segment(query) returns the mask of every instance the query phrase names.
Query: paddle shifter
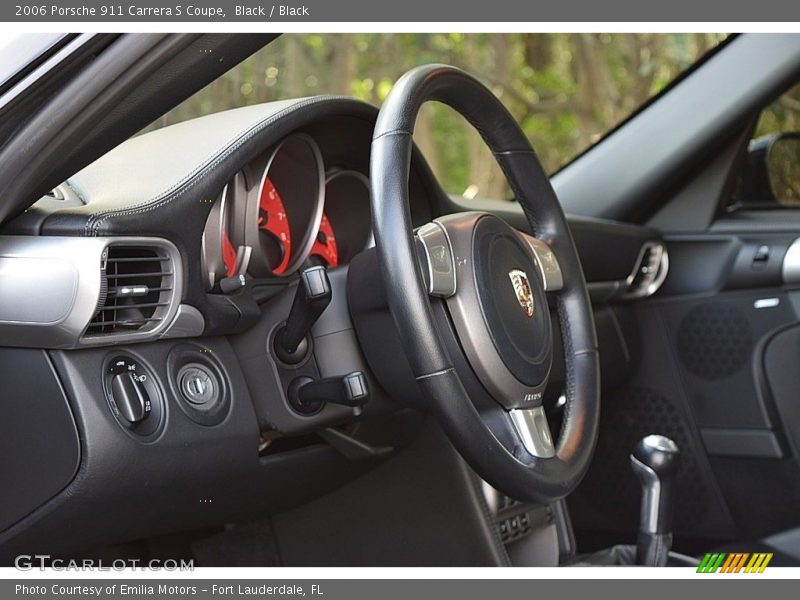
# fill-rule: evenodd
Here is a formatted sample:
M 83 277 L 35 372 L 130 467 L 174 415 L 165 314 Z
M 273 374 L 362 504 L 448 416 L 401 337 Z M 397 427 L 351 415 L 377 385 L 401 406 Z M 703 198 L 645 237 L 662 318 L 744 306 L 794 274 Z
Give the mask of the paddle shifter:
M 636 445 L 630 457 L 632 468 L 641 485 L 642 491 L 640 520 L 637 544 L 637 564 L 649 566 L 666 566 L 672 540 L 672 524 L 675 478 L 679 463 L 680 450 L 673 440 L 660 435 L 647 435 Z

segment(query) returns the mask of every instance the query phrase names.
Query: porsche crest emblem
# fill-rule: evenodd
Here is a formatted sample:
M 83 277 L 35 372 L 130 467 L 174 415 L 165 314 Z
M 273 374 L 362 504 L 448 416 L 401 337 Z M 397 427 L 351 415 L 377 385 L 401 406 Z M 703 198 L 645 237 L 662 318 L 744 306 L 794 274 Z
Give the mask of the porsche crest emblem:
M 511 281 L 518 301 L 520 306 L 523 310 L 527 317 L 531 318 L 534 314 L 534 300 L 532 290 L 526 273 L 522 270 L 518 269 L 513 269 L 508 274 Z

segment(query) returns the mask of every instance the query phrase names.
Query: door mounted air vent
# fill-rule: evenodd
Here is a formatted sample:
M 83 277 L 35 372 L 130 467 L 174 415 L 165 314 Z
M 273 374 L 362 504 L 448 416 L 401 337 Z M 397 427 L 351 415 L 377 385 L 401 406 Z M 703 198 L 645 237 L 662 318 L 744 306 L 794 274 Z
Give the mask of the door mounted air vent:
M 666 278 L 669 264 L 666 246 L 661 241 L 651 241 L 644 244 L 638 258 L 634 269 L 626 281 L 627 285 L 626 298 L 640 298 L 650 296 L 660 288 Z
M 165 248 L 155 245 L 133 245 L 112 243 L 104 254 L 101 266 L 101 287 L 99 303 L 95 314 L 88 326 L 84 338 L 150 332 L 159 327 L 171 313 L 176 283 L 175 268 L 171 254 Z

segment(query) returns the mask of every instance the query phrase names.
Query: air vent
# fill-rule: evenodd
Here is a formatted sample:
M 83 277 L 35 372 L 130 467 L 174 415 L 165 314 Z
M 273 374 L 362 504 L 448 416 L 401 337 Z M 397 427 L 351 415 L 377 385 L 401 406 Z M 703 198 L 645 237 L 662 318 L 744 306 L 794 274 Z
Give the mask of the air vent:
M 166 249 L 156 246 L 112 245 L 107 250 L 102 267 L 101 293 L 98 308 L 86 331 L 85 337 L 116 335 L 151 331 L 164 321 L 170 311 L 175 283 L 174 265 Z
M 627 280 L 628 291 L 624 295 L 629 298 L 638 298 L 650 296 L 658 290 L 665 280 L 668 270 L 668 255 L 665 245 L 660 242 L 647 242 L 643 246 L 637 261 L 635 268 Z

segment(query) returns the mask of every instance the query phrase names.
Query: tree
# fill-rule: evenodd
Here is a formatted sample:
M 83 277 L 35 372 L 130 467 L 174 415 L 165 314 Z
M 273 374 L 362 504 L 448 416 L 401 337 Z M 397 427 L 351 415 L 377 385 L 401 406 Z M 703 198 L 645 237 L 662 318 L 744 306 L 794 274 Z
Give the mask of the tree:
M 527 134 L 547 170 L 552 173 L 597 140 L 724 38 L 723 34 L 710 33 L 556 34 L 413 34 L 348 33 L 342 34 L 284 34 L 152 124 L 148 130 L 216 111 L 283 98 L 328 93 L 350 95 L 379 106 L 398 77 L 412 66 L 433 62 L 451 63 L 476 75 L 505 103 Z M 453 193 L 495 198 L 510 197 L 510 191 L 493 158 L 471 126 L 444 106 L 425 106 L 416 125 L 415 139 L 446 190 Z M 767 112 L 759 126 L 760 131 L 800 127 L 800 88 L 795 89 Z

